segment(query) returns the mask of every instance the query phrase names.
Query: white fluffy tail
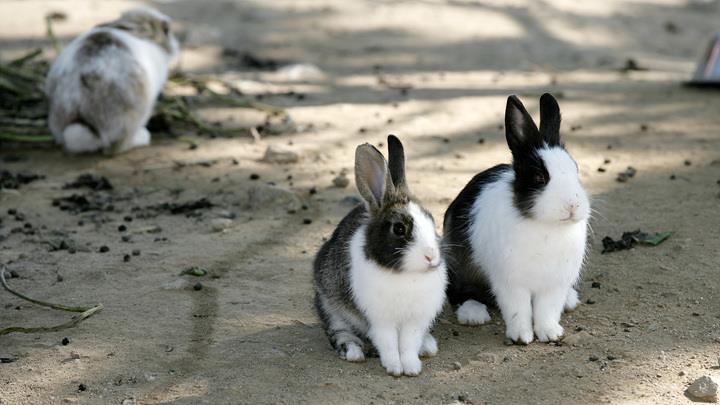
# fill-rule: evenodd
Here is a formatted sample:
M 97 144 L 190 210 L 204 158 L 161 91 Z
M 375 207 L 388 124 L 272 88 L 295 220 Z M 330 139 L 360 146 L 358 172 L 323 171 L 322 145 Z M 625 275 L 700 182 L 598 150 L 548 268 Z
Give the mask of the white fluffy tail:
M 85 125 L 78 123 L 74 123 L 67 126 L 63 131 L 63 138 L 65 150 L 72 153 L 79 153 L 96 151 L 103 147 L 101 139 L 96 135 Z

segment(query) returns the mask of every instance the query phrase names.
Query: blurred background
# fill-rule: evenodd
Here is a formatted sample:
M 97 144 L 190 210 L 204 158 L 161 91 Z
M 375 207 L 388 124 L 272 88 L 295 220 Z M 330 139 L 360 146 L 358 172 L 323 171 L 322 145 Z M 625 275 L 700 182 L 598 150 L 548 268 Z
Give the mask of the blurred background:
M 126 404 L 273 403 L 684 403 L 688 385 L 704 374 L 718 379 L 720 330 L 717 272 L 720 267 L 720 91 L 685 87 L 715 32 L 720 30 L 720 2 L 714 0 L 508 1 L 432 0 L 202 1 L 7 0 L 0 2 L 0 62 L 29 74 L 28 98 L 17 92 L 0 101 L 0 171 L 4 171 L 0 199 L 0 261 L 17 275 L 8 281 L 17 289 L 48 300 L 84 305 L 103 303 L 106 309 L 72 329 L 54 333 L 0 335 L 0 357 L 13 360 L 0 365 L 0 400 L 2 404 L 111 403 Z M 475 173 L 511 159 L 503 133 L 506 96 L 517 93 L 535 118 L 543 92 L 557 96 L 563 116 L 562 137 L 577 162 L 595 209 L 586 268 L 579 289 L 584 305 L 562 321 L 571 342 L 555 345 L 503 346 L 503 322 L 496 311 L 490 324 L 475 328 L 458 325 L 449 307 L 435 326 L 441 353 L 425 362 L 421 377 L 396 379 L 387 377 L 375 358 L 361 364 L 345 364 L 331 349 L 312 309 L 311 263 L 315 252 L 357 200 L 352 169 L 355 146 L 368 141 L 385 150 L 385 136 L 394 132 L 406 145 L 409 187 L 433 213 L 440 233 L 445 208 Z M 115 156 L 67 155 L 47 141 L 40 78 L 57 51 L 75 36 L 138 5 L 149 5 L 170 16 L 182 49 L 150 126 L 153 145 Z M 17 299 L 0 291 L 0 326 L 58 324 L 64 316 Z M 602 239 L 638 229 L 673 234 L 659 246 L 602 254 Z M 84 174 L 106 178 L 113 189 L 65 187 Z M 191 266 L 206 270 L 205 276 L 178 275 Z

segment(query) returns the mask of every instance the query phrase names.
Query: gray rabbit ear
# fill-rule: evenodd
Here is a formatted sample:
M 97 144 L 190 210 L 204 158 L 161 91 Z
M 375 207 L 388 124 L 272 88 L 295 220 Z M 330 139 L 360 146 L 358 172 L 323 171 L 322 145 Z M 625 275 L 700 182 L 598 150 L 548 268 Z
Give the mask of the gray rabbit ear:
M 409 192 L 406 181 L 405 172 L 405 159 L 403 146 L 400 140 L 394 135 L 389 135 L 387 139 L 389 152 L 388 163 L 389 169 L 393 184 L 398 191 L 407 195 Z
M 540 126 L 539 130 L 546 143 L 551 146 L 556 146 L 560 145 L 560 135 L 561 115 L 558 103 L 554 97 L 549 93 L 544 93 L 540 99 Z
M 376 209 L 381 207 L 385 195 L 394 190 L 390 177 L 387 163 L 381 153 L 372 145 L 367 143 L 357 147 L 355 157 L 355 171 L 356 183 L 358 190 L 363 198 L 367 201 L 371 209 Z

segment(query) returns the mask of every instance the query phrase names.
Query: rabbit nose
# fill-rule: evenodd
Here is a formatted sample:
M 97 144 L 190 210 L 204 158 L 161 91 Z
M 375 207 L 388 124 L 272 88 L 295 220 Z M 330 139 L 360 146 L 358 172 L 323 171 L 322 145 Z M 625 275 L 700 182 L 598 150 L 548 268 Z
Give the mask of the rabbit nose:
M 427 261 L 427 262 L 431 263 L 433 258 L 433 257 L 426 254 L 425 256 L 424 254 L 424 256 Z

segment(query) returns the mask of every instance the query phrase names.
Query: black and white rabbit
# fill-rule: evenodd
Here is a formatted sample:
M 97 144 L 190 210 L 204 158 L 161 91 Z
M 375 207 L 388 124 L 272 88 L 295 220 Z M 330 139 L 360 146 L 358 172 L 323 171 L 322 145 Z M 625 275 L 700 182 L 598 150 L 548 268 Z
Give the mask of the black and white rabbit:
M 365 202 L 352 210 L 340 223 L 330 238 L 319 250 L 314 263 L 315 306 L 331 343 L 343 359 L 350 361 L 363 361 L 372 344 L 379 354 L 382 365 L 390 375 L 418 375 L 423 367 L 419 355 L 431 356 L 437 354 L 437 342 L 428 331 L 443 306 L 447 281 L 446 267 L 440 251 L 439 239 L 432 216 L 410 193 L 405 179 L 404 150 L 398 138 L 390 134 L 388 138 L 389 164 L 377 149 L 368 143 L 357 147 L 355 157 L 355 174 L 357 187 Z
M 73 153 L 91 152 L 101 150 L 105 152 L 121 152 L 134 147 L 148 145 L 150 141 L 150 134 L 145 126 L 152 112 L 155 101 L 166 81 L 170 64 L 178 52 L 178 43 L 170 28 L 170 18 L 150 8 L 139 8 L 123 13 L 119 19 L 96 27 L 74 39 L 55 60 L 48 74 L 46 88 L 49 99 L 49 127 L 57 143 L 63 145 L 66 151 Z
M 444 245 L 450 281 L 447 292 L 449 301 L 457 310 L 458 321 L 463 324 L 482 324 L 490 320 L 486 305 L 497 304 L 506 323 L 506 336 L 516 342 L 530 344 L 535 334 L 540 341 L 555 341 L 563 335 L 563 329 L 559 323 L 563 309 L 574 309 L 579 303 L 577 292 L 573 287 L 579 278 L 585 255 L 590 202 L 579 178 L 578 167 L 561 142 L 559 133 L 561 119 L 559 107 L 554 97 L 546 93 L 540 97 L 540 125 L 539 130 L 517 96 L 510 96 L 507 101 L 505 120 L 507 141 L 513 157 L 512 165 L 502 164 L 491 168 L 475 176 L 450 205 L 444 216 Z

